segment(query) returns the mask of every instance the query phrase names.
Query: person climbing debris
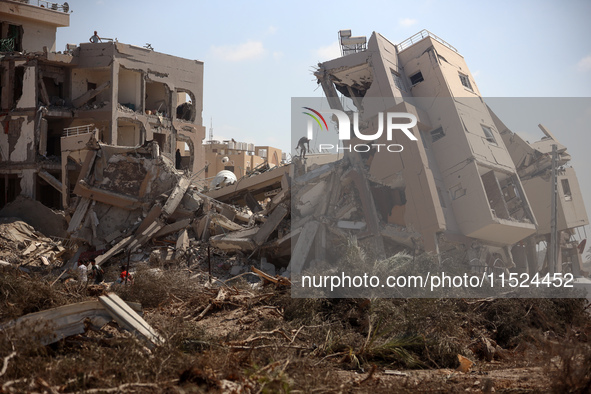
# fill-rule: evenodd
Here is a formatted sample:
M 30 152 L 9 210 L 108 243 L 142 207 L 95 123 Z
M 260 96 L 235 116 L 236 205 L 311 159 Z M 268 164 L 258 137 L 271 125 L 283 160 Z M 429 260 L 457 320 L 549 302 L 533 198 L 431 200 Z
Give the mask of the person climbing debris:
M 305 155 L 308 150 L 308 152 L 310 151 L 309 142 L 311 140 L 306 137 L 302 137 L 298 142 L 298 143 L 296 147 L 296 152 L 299 148 L 300 152 L 300 158 L 304 158 L 305 160 Z M 306 144 L 307 146 L 307 151 L 306 148 Z

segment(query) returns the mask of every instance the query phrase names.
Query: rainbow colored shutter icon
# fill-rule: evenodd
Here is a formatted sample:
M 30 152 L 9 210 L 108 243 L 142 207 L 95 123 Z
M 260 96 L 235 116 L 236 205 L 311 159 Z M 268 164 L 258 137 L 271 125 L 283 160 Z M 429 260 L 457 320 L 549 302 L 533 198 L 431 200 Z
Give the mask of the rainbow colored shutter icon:
M 302 107 L 312 112 L 318 116 L 322 121 L 324 124 L 326 132 L 327 130 L 328 132 L 328 127 L 326 122 L 323 116 L 317 111 L 309 107 Z M 303 112 L 303 114 L 305 114 L 311 117 L 317 122 L 320 127 L 321 131 L 322 129 L 322 125 L 317 117 L 312 114 L 307 112 Z

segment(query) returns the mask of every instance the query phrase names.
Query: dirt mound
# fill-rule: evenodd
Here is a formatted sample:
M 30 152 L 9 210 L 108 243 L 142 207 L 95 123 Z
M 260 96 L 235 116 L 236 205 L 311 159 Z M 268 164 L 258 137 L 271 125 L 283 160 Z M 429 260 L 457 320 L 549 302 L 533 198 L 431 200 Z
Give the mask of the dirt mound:
M 63 213 L 54 211 L 41 203 L 23 196 L 18 196 L 14 201 L 4 206 L 0 212 L 0 217 L 16 217 L 22 220 L 32 226 L 44 235 L 49 237 L 53 236 L 55 237 L 66 238 L 67 223 Z

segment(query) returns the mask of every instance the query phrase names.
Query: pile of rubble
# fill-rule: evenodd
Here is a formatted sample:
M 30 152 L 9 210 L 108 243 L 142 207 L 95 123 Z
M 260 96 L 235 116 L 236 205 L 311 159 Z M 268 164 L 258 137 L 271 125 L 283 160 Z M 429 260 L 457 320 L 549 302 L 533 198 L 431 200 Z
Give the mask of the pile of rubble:
M 17 218 L 0 218 L 0 239 L 2 242 L 2 248 L 0 251 L 0 266 L 15 266 L 26 272 L 32 267 L 49 266 L 57 264 L 61 265 L 63 256 L 69 251 L 70 243 L 57 239 L 55 240 L 47 237 L 35 230 L 32 226 Z
M 96 257 L 97 264 L 102 265 L 114 257 L 127 257 L 132 261 L 147 261 L 165 264 L 184 258 L 190 265 L 207 257 L 206 245 L 214 249 L 214 255 L 250 257 L 258 250 L 260 256 L 275 261 L 288 261 L 291 246 L 280 238 L 289 231 L 289 195 L 288 166 L 276 168 L 242 180 L 235 185 L 203 193 L 195 181 L 176 169 L 172 161 L 160 153 L 158 144 L 154 142 L 136 148 L 108 146 L 93 142 L 89 144 L 89 149 L 74 190 L 77 196 L 71 205 L 69 226 L 67 230 L 69 238 L 85 246 L 79 249 L 79 254 L 88 250 L 105 251 Z M 240 269 L 231 271 L 238 275 Z
M 335 258 L 325 254 L 338 253 L 339 246 L 354 238 L 363 244 L 379 258 L 394 250 L 388 246 L 390 240 L 395 248 L 416 249 L 420 236 L 396 221 L 404 199 L 397 190 L 374 184 L 364 176 L 364 163 L 359 155 L 350 155 L 341 160 L 319 166 L 306 167 L 306 161 L 296 159 L 292 164 L 254 172 L 232 184 L 210 190 L 203 189 L 195 177 L 176 169 L 172 160 L 161 153 L 157 142 L 149 142 L 139 147 L 123 147 L 100 144 L 91 138 L 73 191 L 75 195 L 66 213 L 67 229 L 59 234 L 71 245 L 79 246 L 69 262 L 57 265 L 65 269 L 73 269 L 77 261 L 94 257 L 98 265 L 109 265 L 115 262 L 150 263 L 158 267 L 183 260 L 189 267 L 206 261 L 210 271 L 220 269 L 221 274 L 238 275 L 248 270 L 252 263 L 273 277 L 277 274 L 289 278 L 292 273 L 300 274 L 304 266 L 312 266 Z M 54 254 L 47 254 L 48 248 L 35 247 L 30 235 L 26 245 L 16 248 L 25 256 L 45 253 L 43 264 L 50 264 L 64 252 L 57 248 Z

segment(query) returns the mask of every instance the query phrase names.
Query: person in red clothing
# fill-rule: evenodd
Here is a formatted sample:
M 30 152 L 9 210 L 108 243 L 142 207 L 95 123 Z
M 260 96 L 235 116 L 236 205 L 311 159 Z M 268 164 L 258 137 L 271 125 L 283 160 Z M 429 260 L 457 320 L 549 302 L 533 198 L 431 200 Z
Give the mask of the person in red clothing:
M 125 266 L 122 266 L 120 267 L 121 271 L 120 276 L 117 280 L 116 283 L 125 283 L 126 281 L 131 284 L 133 281 L 132 275 L 127 271 Z

